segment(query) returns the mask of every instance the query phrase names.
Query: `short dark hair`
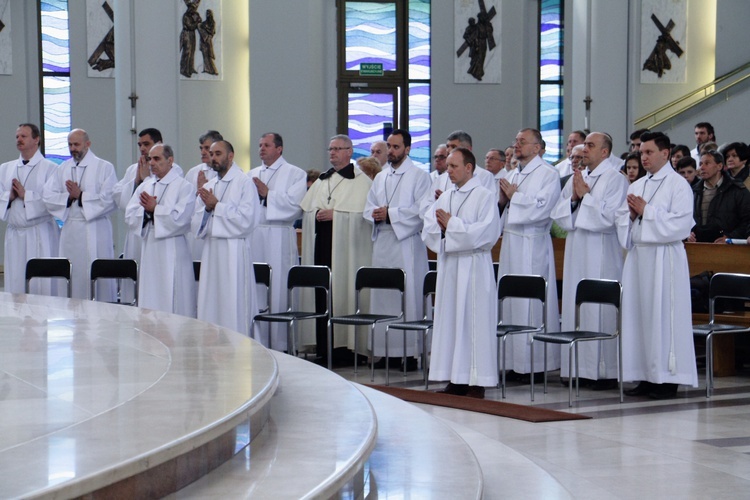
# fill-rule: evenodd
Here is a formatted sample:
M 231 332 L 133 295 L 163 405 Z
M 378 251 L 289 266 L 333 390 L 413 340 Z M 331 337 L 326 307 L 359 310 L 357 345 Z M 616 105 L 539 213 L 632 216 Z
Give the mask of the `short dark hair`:
M 572 132 L 571 133 L 571 134 L 575 134 L 579 136 L 583 142 L 584 141 L 585 141 L 587 135 L 584 131 L 580 130 L 576 130 Z
M 30 128 L 31 132 L 32 138 L 36 139 L 40 137 L 40 130 L 37 125 L 30 123 L 22 123 L 20 124 L 19 124 L 18 128 L 22 127 L 26 127 Z
M 690 156 L 690 149 L 685 145 L 676 145 L 672 148 L 671 152 L 671 156 L 673 156 L 677 153 L 679 152 L 683 154 L 683 158 L 685 156 Z
M 631 141 L 635 139 L 640 138 L 643 133 L 649 132 L 649 128 L 641 128 L 643 129 L 638 129 L 631 133 L 629 137 Z
M 668 136 L 661 132 L 647 132 L 643 133 L 640 137 L 641 142 L 643 143 L 651 141 L 654 141 L 659 151 L 667 149 L 671 151 L 670 148 L 671 142 Z
M 281 135 L 275 132 L 266 132 L 261 135 L 261 137 L 265 137 L 269 135 L 273 136 L 274 145 L 277 147 L 283 147 L 283 139 Z
M 500 158 L 502 161 L 506 161 L 507 158 L 506 157 L 504 150 L 503 150 L 496 148 L 491 148 L 487 151 L 489 152 L 493 152 L 491 151 L 497 152 L 500 157 Z
M 217 143 L 219 143 L 224 144 L 227 150 L 227 153 L 234 153 L 234 149 L 232 145 L 229 141 L 223 139 L 219 141 L 215 141 L 214 144 Z
M 471 163 L 472 167 L 472 172 L 474 172 L 476 168 L 476 159 L 472 151 L 467 148 L 462 147 L 458 147 L 453 150 L 453 152 L 459 151 L 462 155 L 464 165 Z
M 740 160 L 745 161 L 750 159 L 750 149 L 745 143 L 741 142 L 734 142 L 720 148 L 720 152 L 726 157 L 730 151 L 735 151 Z
M 714 127 L 708 122 L 698 122 L 694 127 L 695 129 L 700 128 L 704 128 L 710 136 L 712 136 L 714 141 L 716 140 L 715 135 Z
M 692 156 L 688 155 L 680 159 L 675 167 L 675 169 L 679 171 L 680 169 L 690 167 L 697 170 L 697 165 L 695 160 Z
M 152 140 L 156 143 L 163 142 L 162 135 L 158 129 L 154 128 L 145 128 L 139 132 L 138 137 L 142 137 L 148 134 Z
M 215 130 L 209 130 L 205 133 L 199 137 L 199 143 L 201 144 L 208 139 L 211 139 L 213 143 L 224 139 L 221 133 Z
M 405 147 L 410 147 L 412 142 L 412 139 L 410 134 L 407 130 L 403 129 L 394 129 L 391 133 L 390 135 L 397 135 L 401 136 Z
M 455 130 L 449 134 L 446 140 L 446 142 L 456 140 L 463 144 L 467 144 L 473 147 L 472 139 L 470 135 L 466 132 L 462 130 Z

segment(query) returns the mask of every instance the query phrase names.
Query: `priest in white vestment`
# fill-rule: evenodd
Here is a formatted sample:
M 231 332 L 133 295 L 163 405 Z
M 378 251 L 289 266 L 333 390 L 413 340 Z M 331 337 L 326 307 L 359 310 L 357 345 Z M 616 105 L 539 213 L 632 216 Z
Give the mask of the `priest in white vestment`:
M 59 256 L 69 259 L 72 266 L 72 290 L 74 298 L 88 299 L 90 294 L 90 267 L 93 260 L 100 258 L 114 259 L 114 248 L 112 226 L 109 215 L 117 209 L 113 197 L 113 188 L 117 181 L 113 164 L 97 157 L 90 149 L 91 142 L 87 133 L 81 129 L 74 129 L 68 136 L 69 148 L 72 158 L 61 164 L 45 184 L 43 198 L 48 210 L 63 223 L 60 239 Z M 116 284 L 114 280 L 97 280 L 97 299 L 101 301 L 114 302 L 116 298 Z
M 150 168 L 153 175 L 148 177 L 139 185 L 126 208 L 125 220 L 131 231 L 138 231 L 142 240 L 141 261 L 139 268 L 139 306 L 196 318 L 196 287 L 190 251 L 185 234 L 190 232 L 192 215 L 195 211 L 195 191 L 190 183 L 181 177 L 178 170 L 173 168 L 174 152 L 169 145 L 156 144 L 148 153 Z
M 332 272 L 332 301 L 333 315 L 355 314 L 355 277 L 358 267 L 371 266 L 372 258 L 371 226 L 362 215 L 372 180 L 350 161 L 353 152 L 351 139 L 345 135 L 337 135 L 330 140 L 328 151 L 332 168 L 322 174 L 309 189 L 300 204 L 303 211 L 302 265 L 328 265 Z M 302 332 L 300 345 L 316 345 L 317 363 L 327 364 L 327 321 L 318 319 L 314 338 L 311 329 L 306 329 Z M 334 363 L 345 362 L 345 348 L 353 349 L 354 337 L 354 327 L 337 325 L 334 328 Z M 368 329 L 359 327 L 358 347 L 363 354 L 369 351 Z M 315 298 L 317 311 L 324 307 L 324 297 L 320 293 Z M 303 294 L 305 306 L 310 308 L 311 294 Z M 363 294 L 363 310 L 369 309 L 367 295 Z
M 432 183 L 439 176 L 447 170 L 446 161 L 448 152 L 445 144 L 439 144 L 436 148 L 434 152 L 433 159 L 433 168 L 430 174 L 430 182 Z
M 139 160 L 128 167 L 122 179 L 117 182 L 113 190 L 113 197 L 119 209 L 124 213 L 133 194 L 139 185 L 151 176 L 148 156 L 149 152 L 154 145 L 162 142 L 162 136 L 160 130 L 153 128 L 147 128 L 139 132 L 137 144 L 139 149 Z M 140 269 L 141 248 L 142 242 L 140 229 L 129 228 L 126 234 L 122 252 L 123 258 L 135 260 Z M 121 302 L 128 303 L 133 302 L 133 283 L 129 280 L 122 280 L 121 284 L 120 295 Z M 182 175 L 182 169 L 174 163 L 173 167 Z
M 16 145 L 20 153 L 18 159 L 0 164 L 0 218 L 7 223 L 4 246 L 4 290 L 10 293 L 25 293 L 25 270 L 27 261 L 32 258 L 44 258 L 57 256 L 59 247 L 59 228 L 42 199 L 45 182 L 55 173 L 57 165 L 46 159 L 39 150 L 40 134 L 39 128 L 33 124 L 21 124 L 16 131 Z M 37 279 L 32 281 L 30 291 L 35 294 L 54 295 L 58 292 L 57 284 L 50 280 Z
M 562 331 L 575 331 L 575 298 L 577 285 L 581 279 L 600 279 L 621 280 L 624 255 L 618 240 L 615 223 L 615 213 L 624 202 L 629 182 L 619 171 L 619 162 L 611 156 L 612 140 L 607 134 L 595 132 L 588 135 L 582 148 L 584 171 L 576 170 L 563 188 L 561 196 L 551 215 L 554 221 L 567 233 L 564 258 L 562 308 Z M 593 388 L 604 389 L 614 387 L 618 378 L 617 359 L 617 340 L 583 342 L 578 345 L 579 377 L 597 381 Z M 611 306 L 586 305 L 581 308 L 581 329 L 612 333 L 617 330 L 616 314 Z M 568 359 L 569 346 L 562 346 L 561 357 L 561 377 L 567 377 L 571 374 Z
M 217 141 L 223 140 L 223 136 L 216 130 L 210 130 L 199 137 L 199 147 L 201 159 L 201 163 L 191 168 L 185 175 L 185 179 L 190 182 L 196 192 L 200 188 L 207 182 L 216 177 L 216 173 L 211 167 L 210 152 L 210 148 L 213 143 Z M 193 261 L 200 261 L 202 253 L 203 245 L 204 240 L 195 238 L 195 234 L 192 230 L 187 236 L 188 241 L 191 251 Z M 198 227 L 201 221 L 197 218 L 198 216 L 197 211 L 193 218 L 192 227 Z
M 232 145 L 226 139 L 212 143 L 210 151 L 212 167 L 218 175 L 198 190 L 196 210 L 199 214 L 200 224 L 197 229 L 197 237 L 204 240 L 198 295 L 197 318 L 250 336 L 251 320 L 258 312 L 256 287 L 251 246 L 251 236 L 257 224 L 259 205 L 257 191 L 253 182 L 233 161 L 234 153 Z
M 496 385 L 498 381 L 496 328 L 497 322 L 497 303 L 491 251 L 501 232 L 499 217 L 494 193 L 481 186 L 473 173 L 475 158 L 467 148 L 457 148 L 447 157 L 448 168 L 455 187 L 443 193 L 425 215 L 422 237 L 427 246 L 438 255 L 438 272 L 433 336 L 429 372 L 430 380 L 450 382 L 442 392 L 450 394 L 484 398 L 484 387 Z
M 406 275 L 405 298 L 406 302 L 405 321 L 414 321 L 423 319 L 423 298 L 422 289 L 424 277 L 428 270 L 427 251 L 421 238 L 422 220 L 420 214 L 420 202 L 428 193 L 430 183 L 429 174 L 414 164 L 408 156 L 411 144 L 411 136 L 407 130 L 395 129 L 388 138 L 388 164 L 375 178 L 369 191 L 363 215 L 372 225 L 373 256 L 372 265 L 378 267 L 393 267 L 403 269 Z M 391 290 L 373 290 L 370 295 L 370 313 L 399 315 L 402 306 L 400 292 Z M 420 352 L 421 336 L 415 331 L 407 331 L 407 352 L 403 352 L 403 343 L 400 335 L 393 335 L 389 342 L 389 356 L 399 359 L 403 356 L 414 357 Z M 385 336 L 386 322 L 375 326 L 377 332 L 373 355 L 385 356 Z
M 670 165 L 670 139 L 661 132 L 649 132 L 642 135 L 640 148 L 642 163 L 648 174 L 630 185 L 626 201 L 617 212 L 616 221 L 619 241 L 628 252 L 623 269 L 623 326 L 623 376 L 625 381 L 640 381 L 638 386 L 624 393 L 628 395 L 647 395 L 655 399 L 664 399 L 676 396 L 678 383 L 697 387 L 697 373 L 694 348 L 688 263 L 683 241 L 688 237 L 693 226 L 693 195 L 690 186 Z
M 306 192 L 306 172 L 300 168 L 287 162 L 283 156 L 283 139 L 278 133 L 266 133 L 259 139 L 259 153 L 262 163 L 260 167 L 253 168 L 249 173 L 258 191 L 260 204 L 258 225 L 253 234 L 253 253 L 255 261 L 270 264 L 272 271 L 272 293 L 270 311 L 274 312 L 287 310 L 287 277 L 290 268 L 299 263 L 296 232 L 292 224 L 301 216 L 302 212 L 299 205 Z M 287 324 L 261 322 L 256 325 L 255 338 L 264 345 L 280 351 L 287 351 Z M 259 308 L 267 307 L 265 294 L 259 297 Z M 272 337 L 272 343 L 269 338 L 269 327 Z
M 514 154 L 518 162 L 518 170 L 513 176 L 500 180 L 500 204 L 502 209 L 503 237 L 499 260 L 499 277 L 505 274 L 530 274 L 543 276 L 547 281 L 547 319 L 546 326 L 548 331 L 559 331 L 559 312 L 554 255 L 550 233 L 552 222 L 550 215 L 560 196 L 560 179 L 556 170 L 539 156 L 541 145 L 541 135 L 538 130 L 527 128 L 517 134 L 514 146 Z M 544 367 L 543 356 L 535 356 L 534 367 L 530 366 L 530 340 L 527 335 L 509 335 L 506 341 L 506 368 L 520 374 L 543 372 Z M 543 321 L 543 312 L 538 302 L 525 299 L 507 299 L 503 305 L 503 321 L 510 324 L 541 325 Z M 560 350 L 558 346 L 549 345 L 547 369 L 552 370 L 560 367 Z

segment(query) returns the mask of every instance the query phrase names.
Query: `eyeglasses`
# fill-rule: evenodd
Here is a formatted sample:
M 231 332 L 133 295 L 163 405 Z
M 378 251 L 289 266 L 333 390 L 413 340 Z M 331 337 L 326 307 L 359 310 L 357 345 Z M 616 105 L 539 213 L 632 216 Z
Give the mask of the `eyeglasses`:
M 438 160 L 444 160 L 448 157 L 445 155 L 435 155 L 434 154 L 433 159 Z
M 327 150 L 329 152 L 337 152 L 350 149 L 350 147 L 328 147 Z

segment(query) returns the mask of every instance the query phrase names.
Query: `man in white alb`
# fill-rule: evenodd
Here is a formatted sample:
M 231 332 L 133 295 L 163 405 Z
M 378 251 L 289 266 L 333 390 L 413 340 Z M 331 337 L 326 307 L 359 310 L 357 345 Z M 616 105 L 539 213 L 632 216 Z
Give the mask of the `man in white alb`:
M 296 233 L 293 224 L 302 214 L 299 204 L 306 193 L 306 181 L 307 175 L 304 170 L 287 162 L 283 156 L 283 139 L 278 133 L 270 132 L 262 135 L 259 141 L 259 155 L 262 162 L 261 166 L 252 169 L 249 174 L 257 189 L 260 201 L 258 226 L 253 233 L 253 257 L 255 261 L 269 264 L 272 269 L 272 284 L 271 311 L 283 311 L 287 309 L 287 276 L 290 268 L 299 262 Z M 285 325 L 278 323 L 269 323 L 261 322 L 256 328 L 256 339 L 266 346 L 283 351 L 287 349 L 287 338 Z M 266 307 L 265 298 L 259 298 L 259 307 Z M 272 342 L 268 339 L 269 325 Z
M 114 165 L 97 157 L 90 148 L 91 142 L 87 133 L 81 129 L 73 129 L 68 136 L 68 145 L 72 158 L 61 164 L 45 185 L 43 198 L 49 212 L 63 222 L 60 240 L 59 256 L 68 258 L 72 265 L 72 284 L 73 298 L 90 299 L 90 267 L 93 260 L 100 258 L 114 258 L 113 235 L 110 214 L 117 208 L 113 198 L 113 189 L 117 181 Z M 112 302 L 116 299 L 115 284 L 113 280 L 98 280 L 96 293 L 98 300 Z
M 199 138 L 199 148 L 201 159 L 201 163 L 191 168 L 185 175 L 185 179 L 190 182 L 196 192 L 200 188 L 207 182 L 216 177 L 216 173 L 211 166 L 210 151 L 211 145 L 215 142 L 223 140 L 223 136 L 217 131 L 213 130 L 209 130 Z M 200 261 L 203 247 L 203 239 L 196 239 L 194 234 L 191 230 L 187 236 L 192 255 L 193 261 Z M 196 220 L 197 215 L 194 215 L 193 223 L 194 227 L 200 224 L 200 220 Z
M 39 150 L 40 130 L 35 124 L 25 123 L 19 125 L 16 132 L 16 146 L 20 153 L 18 159 L 0 164 L 0 218 L 7 223 L 4 248 L 4 288 L 7 293 L 25 293 L 25 270 L 27 261 L 32 258 L 54 257 L 58 255 L 59 245 L 59 229 L 54 219 L 47 209 L 42 197 L 45 183 L 55 172 L 57 165 L 46 159 Z M 36 294 L 53 295 L 58 291 L 56 285 L 47 280 L 33 280 L 31 284 L 31 292 Z
M 173 167 L 174 153 L 170 145 L 157 144 L 148 152 L 150 168 L 153 175 L 148 177 L 139 185 L 126 208 L 125 220 L 132 231 L 139 231 L 142 243 L 139 282 L 139 306 L 192 317 L 196 316 L 195 282 L 190 251 L 186 237 L 190 230 L 192 216 L 195 211 L 195 190 Z
M 415 321 L 423 318 L 423 301 L 422 288 L 424 277 L 428 270 L 427 251 L 421 238 L 422 220 L 420 216 L 420 202 L 428 193 L 430 182 L 428 174 L 412 162 L 408 155 L 411 147 L 411 135 L 407 130 L 395 129 L 388 138 L 388 164 L 375 178 L 369 191 L 363 215 L 372 225 L 373 256 L 372 265 L 378 267 L 394 267 L 403 269 L 406 275 L 406 302 L 405 321 Z M 386 290 L 373 290 L 370 295 L 370 312 L 374 314 L 398 314 L 401 309 L 400 293 Z M 413 357 L 419 353 L 420 336 L 414 331 L 407 333 L 407 352 L 403 352 L 403 342 L 391 342 L 388 355 L 399 360 L 404 356 L 409 357 L 411 368 L 416 368 L 416 361 Z M 384 356 L 384 338 L 385 324 L 376 325 L 376 339 L 373 356 Z

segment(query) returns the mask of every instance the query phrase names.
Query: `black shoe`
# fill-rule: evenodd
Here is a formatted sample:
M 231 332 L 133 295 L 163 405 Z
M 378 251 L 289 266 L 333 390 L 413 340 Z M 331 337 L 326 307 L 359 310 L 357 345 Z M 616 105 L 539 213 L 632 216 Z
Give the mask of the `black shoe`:
M 629 389 L 624 391 L 624 394 L 628 396 L 642 396 L 649 395 L 653 390 L 654 384 L 646 381 L 641 381 L 635 388 Z
M 407 357 L 406 360 L 406 371 L 408 372 L 417 371 L 418 369 L 418 362 L 417 358 L 413 357 Z M 404 367 L 403 361 L 400 366 L 401 371 L 403 371 Z
M 661 384 L 653 384 L 652 391 L 648 395 L 651 399 L 660 400 L 671 399 L 676 397 L 678 385 L 669 383 L 665 383 Z
M 506 370 L 506 382 L 517 382 L 522 380 L 524 374 L 520 374 L 512 370 Z
M 594 391 L 599 391 L 610 390 L 618 388 L 618 383 L 617 379 L 600 379 L 598 380 L 592 381 L 591 389 Z
M 485 388 L 481 386 L 469 386 L 466 395 L 468 397 L 479 399 L 485 399 Z
M 524 384 L 530 384 L 531 380 L 531 374 L 515 374 L 518 376 L 517 380 Z M 536 384 L 543 383 L 544 379 L 544 372 L 538 372 L 533 374 L 534 378 L 534 383 Z
M 469 386 L 465 384 L 454 384 L 449 382 L 444 389 L 436 391 L 436 393 L 447 394 L 452 395 L 465 396 L 469 391 Z

